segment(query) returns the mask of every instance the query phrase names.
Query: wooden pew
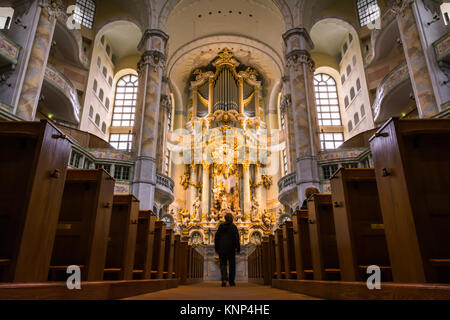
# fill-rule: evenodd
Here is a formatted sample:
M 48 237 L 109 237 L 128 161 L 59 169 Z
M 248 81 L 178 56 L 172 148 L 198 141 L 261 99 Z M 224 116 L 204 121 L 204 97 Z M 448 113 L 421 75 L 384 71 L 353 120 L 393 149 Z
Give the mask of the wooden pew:
M 189 268 L 188 269 L 189 263 L 189 247 L 188 242 L 184 241 L 180 241 L 179 258 L 181 262 L 178 267 L 178 268 L 180 283 L 183 284 L 187 283 L 188 278 L 188 274 Z
M 158 220 L 155 224 L 155 231 L 154 238 L 153 253 L 151 273 L 152 278 L 159 279 L 163 279 L 164 265 L 165 241 L 166 229 L 166 225 L 164 221 Z
M 261 243 L 262 265 L 262 270 L 263 284 L 266 285 L 271 285 L 271 282 L 273 277 L 274 271 L 273 266 L 274 258 L 272 255 L 270 240 L 270 236 Z
M 174 255 L 175 235 L 173 229 L 166 229 L 165 237 L 164 256 L 164 269 L 163 274 L 164 278 L 168 278 L 169 279 L 173 278 Z
M 174 244 L 173 263 L 173 278 L 180 279 L 180 266 L 183 262 L 181 258 L 181 236 L 179 235 L 175 235 L 174 238 Z
M 308 210 L 297 210 L 293 215 L 292 221 L 293 225 L 294 239 L 295 265 L 296 272 L 298 280 L 313 280 L 313 271 L 311 250 L 309 229 L 308 214 Z
M 278 277 L 277 270 L 277 261 L 276 263 L 277 258 L 275 242 L 275 236 L 273 235 L 269 235 L 268 240 L 268 246 L 269 256 L 270 262 L 269 260 L 270 270 L 270 284 L 272 281 L 272 279 L 276 279 Z
M 155 225 L 157 218 L 152 211 L 139 211 L 137 230 L 135 254 L 134 262 L 133 279 L 151 279 L 151 274 L 153 262 L 153 253 L 155 230 Z
M 136 239 L 139 210 L 139 201 L 134 195 L 114 195 L 108 247 L 104 276 L 104 280 L 133 280 L 133 275 L 136 243 Z
M 35 122 L 22 122 L 0 121 L 0 282 L 41 282 L 47 280 L 48 272 L 63 191 L 66 171 L 71 148 L 71 144 L 60 131 L 47 121 Z
M 276 278 L 278 279 L 282 279 L 286 277 L 285 264 L 284 256 L 283 241 L 283 236 L 282 229 L 278 228 L 275 232 L 274 236 L 275 248 L 275 254 L 276 270 L 275 268 L 276 274 Z
M 67 277 L 66 271 L 68 266 L 75 265 L 80 266 L 82 281 L 99 281 L 103 280 L 104 269 L 108 244 L 108 239 L 113 201 L 114 179 L 104 169 L 93 170 L 69 169 L 67 172 L 58 224 L 50 266 L 49 281 L 65 281 Z
M 392 275 L 383 224 L 374 169 L 350 169 L 340 168 L 331 178 L 331 186 L 334 218 L 342 281 L 366 281 L 368 276 L 366 272 L 368 266 L 375 265 L 379 266 L 382 271 L 382 282 L 392 281 Z
M 292 221 L 286 221 L 282 226 L 283 248 L 283 254 L 285 270 L 285 279 L 297 279 L 296 264 L 295 256 L 294 241 L 294 236 L 293 225 Z
M 330 194 L 316 194 L 308 199 L 308 204 L 309 220 L 310 224 L 309 228 L 314 277 L 314 280 L 340 280 L 340 273 L 338 256 L 334 221 L 333 214 L 331 196 Z
M 386 122 L 370 140 L 381 207 L 385 228 L 387 243 L 395 282 L 416 283 L 430 282 L 450 283 L 450 200 L 450 119 L 425 119 L 401 120 L 394 118 Z

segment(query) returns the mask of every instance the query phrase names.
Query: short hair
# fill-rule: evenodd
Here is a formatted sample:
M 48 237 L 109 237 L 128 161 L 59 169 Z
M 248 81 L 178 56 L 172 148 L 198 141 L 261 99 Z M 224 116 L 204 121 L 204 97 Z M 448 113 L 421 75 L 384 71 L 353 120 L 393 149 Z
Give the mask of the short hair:
M 306 187 L 305 194 L 306 198 L 308 198 L 312 196 L 314 194 L 320 193 L 320 192 L 316 187 L 312 186 L 307 188 Z
M 227 213 L 225 216 L 225 221 L 229 222 L 233 222 L 234 217 L 233 216 L 231 213 Z

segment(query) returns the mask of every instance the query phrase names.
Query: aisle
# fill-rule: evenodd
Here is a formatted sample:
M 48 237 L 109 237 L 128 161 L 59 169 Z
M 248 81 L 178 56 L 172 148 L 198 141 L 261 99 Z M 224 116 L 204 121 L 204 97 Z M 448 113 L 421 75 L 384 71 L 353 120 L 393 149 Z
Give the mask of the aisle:
M 319 300 L 319 299 L 296 293 L 277 289 L 267 286 L 263 286 L 246 282 L 237 282 L 236 287 L 228 287 L 222 288 L 219 282 L 208 281 L 196 284 L 180 286 L 176 288 L 156 292 L 128 298 L 126 300 Z

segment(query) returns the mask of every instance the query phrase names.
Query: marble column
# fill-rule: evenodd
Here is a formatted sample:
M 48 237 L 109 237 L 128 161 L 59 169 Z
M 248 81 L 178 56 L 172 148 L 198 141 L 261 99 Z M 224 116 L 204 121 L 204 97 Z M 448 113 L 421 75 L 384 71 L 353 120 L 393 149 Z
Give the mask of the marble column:
M 161 94 L 162 77 L 165 60 L 165 48 L 168 38 L 166 34 L 160 30 L 153 30 L 146 30 L 139 45 L 139 50 L 143 53 L 138 65 L 139 85 L 136 109 L 135 124 L 133 131 L 134 135 L 133 151 L 135 152 L 136 159 L 134 179 L 132 189 L 134 194 L 140 201 L 140 210 L 153 210 L 156 181 L 156 154 Z
M 210 185 L 209 166 L 210 165 L 205 162 L 203 162 L 202 167 L 202 206 L 201 204 L 202 212 L 202 221 L 206 221 L 209 214 L 209 199 Z
M 256 164 L 255 169 L 255 184 L 257 185 L 255 188 L 255 196 L 258 203 L 259 204 L 261 213 L 265 209 L 266 205 L 262 200 L 262 190 L 263 186 L 258 184 L 261 182 L 261 168 L 259 164 Z
M 157 163 L 157 172 L 167 174 L 165 165 L 166 161 L 167 142 L 168 128 L 168 122 L 169 114 L 171 111 L 171 101 L 168 95 L 167 87 L 168 85 L 168 80 L 165 76 L 162 79 L 162 85 L 160 103 L 160 108 L 158 126 L 158 139 L 156 155 Z
M 434 93 L 433 86 L 426 60 L 424 48 L 422 46 L 419 31 L 413 10 L 413 3 L 409 0 L 404 0 L 401 5 L 392 6 L 393 11 L 397 14 L 397 21 L 408 67 L 418 112 L 420 118 L 427 118 L 431 117 L 439 112 L 439 108 Z
M 317 155 L 320 144 L 313 81 L 315 66 L 314 62 L 311 57 L 309 51 L 313 49 L 314 45 L 305 28 L 296 28 L 288 31 L 283 35 L 287 51 L 286 58 L 291 89 L 292 113 L 291 112 L 294 130 L 296 153 L 296 161 L 295 165 L 297 178 L 297 187 L 299 203 L 305 198 L 304 193 L 305 189 L 310 186 L 320 187 L 320 181 L 318 172 Z
M 292 103 L 290 83 L 288 75 L 282 78 L 283 82 L 283 89 L 284 95 L 281 102 L 281 115 L 284 119 L 285 126 L 284 131 L 286 146 L 286 153 L 288 161 L 288 174 L 289 174 L 295 171 L 296 155 L 295 137 L 294 128 L 294 121 L 292 115 Z
M 246 163 L 243 164 L 243 185 L 244 191 L 243 189 L 244 196 L 243 200 L 244 208 L 244 217 L 246 220 L 250 219 L 250 215 L 251 201 L 250 196 L 251 192 L 250 187 L 250 174 L 249 167 L 250 169 L 250 164 L 246 162 Z
M 61 1 L 40 0 L 39 3 L 40 17 L 39 17 L 33 43 L 31 50 L 27 68 L 25 74 L 16 112 L 17 116 L 25 120 L 30 121 L 34 120 L 40 96 L 43 81 L 53 37 L 56 23 L 56 17 L 62 13 L 64 9 Z

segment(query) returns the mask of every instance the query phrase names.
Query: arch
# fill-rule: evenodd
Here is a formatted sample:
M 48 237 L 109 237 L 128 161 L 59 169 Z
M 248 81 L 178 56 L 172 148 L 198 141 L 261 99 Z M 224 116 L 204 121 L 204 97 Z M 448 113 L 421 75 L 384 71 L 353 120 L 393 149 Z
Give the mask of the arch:
M 104 134 L 106 133 L 106 124 L 103 120 L 101 129 Z
M 116 127 L 132 127 L 134 124 L 134 120 L 136 109 L 137 98 L 138 84 L 138 77 L 133 73 L 128 73 L 119 78 L 116 84 L 114 106 L 111 126 Z
M 92 118 L 93 118 L 93 115 L 94 111 L 93 106 L 90 106 L 89 113 L 89 117 Z
M 152 15 L 152 22 L 151 24 L 152 28 L 158 29 L 165 30 L 166 25 L 168 18 L 170 14 L 174 9 L 182 0 L 170 0 L 166 1 L 157 18 Z M 286 2 L 286 0 L 272 0 L 273 2 L 279 10 L 282 16 L 285 23 L 286 30 L 293 28 L 298 25 L 301 23 L 296 24 L 294 21 L 294 17 L 289 6 Z M 304 0 L 300 0 L 301 4 L 303 5 Z
M 331 75 L 324 73 L 319 73 L 314 76 L 314 87 L 316 95 L 316 101 L 318 120 L 320 126 L 338 126 L 342 125 L 340 112 L 339 103 L 338 87 L 335 79 Z
M 98 127 L 100 124 L 100 115 L 97 113 L 95 118 L 95 122 Z

